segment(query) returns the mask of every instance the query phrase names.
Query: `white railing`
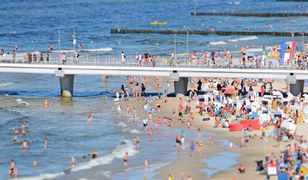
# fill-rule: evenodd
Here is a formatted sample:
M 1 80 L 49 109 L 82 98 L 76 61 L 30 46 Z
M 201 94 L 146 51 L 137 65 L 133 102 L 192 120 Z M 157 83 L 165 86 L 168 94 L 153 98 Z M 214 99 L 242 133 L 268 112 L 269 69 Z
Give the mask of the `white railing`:
M 125 62 L 123 62 L 120 56 L 107 55 L 101 54 L 97 52 L 90 53 L 86 52 L 81 52 L 77 58 L 74 53 L 66 53 L 66 62 L 59 60 L 59 53 L 49 53 L 49 61 L 46 61 L 46 52 L 43 58 L 44 61 L 40 61 L 40 54 L 37 54 L 37 59 L 35 63 L 32 57 L 32 61 L 26 58 L 25 57 L 26 53 L 19 53 L 14 59 L 12 54 L 7 54 L 4 56 L 0 56 L 0 62 L 18 63 L 45 64 L 61 64 L 92 65 L 99 65 L 136 66 L 140 66 L 140 61 L 135 59 L 135 55 L 129 55 L 125 57 Z M 245 65 L 240 61 L 241 56 L 233 57 L 231 67 L 228 66 L 229 62 L 225 59 L 216 60 L 214 65 L 210 57 L 207 62 L 202 58 L 189 58 L 185 55 L 180 55 L 172 60 L 170 56 L 155 56 L 156 61 L 154 65 L 159 67 L 166 66 L 175 66 L 207 68 L 248 68 L 256 69 L 300 69 L 305 70 L 307 66 L 307 61 L 299 68 L 299 66 L 295 61 L 291 64 L 287 65 L 279 65 L 278 60 L 276 59 L 267 59 L 264 63 L 258 64 L 253 60 L 246 60 Z M 153 62 L 149 61 L 142 64 L 141 66 L 153 66 Z

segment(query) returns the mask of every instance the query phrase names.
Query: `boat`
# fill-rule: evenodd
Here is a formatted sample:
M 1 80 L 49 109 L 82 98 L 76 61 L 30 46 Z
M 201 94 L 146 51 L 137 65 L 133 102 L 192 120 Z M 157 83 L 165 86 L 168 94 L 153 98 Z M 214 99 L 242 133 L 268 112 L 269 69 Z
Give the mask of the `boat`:
M 149 24 L 156 25 L 165 25 L 169 23 L 165 21 L 155 21 L 157 20 L 153 21 Z

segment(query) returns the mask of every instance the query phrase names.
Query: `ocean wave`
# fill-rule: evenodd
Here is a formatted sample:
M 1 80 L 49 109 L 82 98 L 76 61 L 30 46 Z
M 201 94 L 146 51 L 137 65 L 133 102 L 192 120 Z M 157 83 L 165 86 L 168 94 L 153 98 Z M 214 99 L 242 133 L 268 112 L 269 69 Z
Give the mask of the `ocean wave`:
M 0 83 L 0 87 L 3 87 L 8 86 L 14 83 L 12 82 L 8 82 L 4 83 Z
M 121 127 L 125 128 L 123 127 L 128 127 L 126 126 L 128 125 L 123 122 L 119 122 L 118 124 L 117 122 L 117 126 Z
M 256 36 L 243 36 L 245 37 L 241 37 L 227 40 L 230 42 L 246 41 L 248 41 L 258 39 L 258 37 Z
M 15 179 L 18 180 L 45 180 L 52 179 L 56 178 L 60 176 L 62 176 L 65 174 L 62 172 L 58 173 L 50 173 L 42 174 L 38 176 L 30 177 L 22 177 Z
M 138 134 L 140 132 L 136 129 L 133 129 L 129 131 L 130 133 L 134 134 Z
M 81 49 L 80 52 L 108 52 L 113 51 L 113 48 L 111 47 L 107 47 L 105 48 L 101 48 L 85 49 Z M 73 53 L 76 51 L 72 49 L 68 49 L 70 50 L 55 50 L 51 52 L 57 53 L 58 52 L 69 53 Z
M 224 41 L 216 41 L 214 42 L 210 42 L 209 45 L 223 45 L 227 43 Z
M 26 106 L 30 105 L 30 103 L 24 101 L 20 98 L 16 99 L 17 104 L 27 105 Z
M 101 165 L 105 165 L 111 163 L 114 159 L 119 158 L 123 158 L 126 152 L 128 152 L 128 156 L 132 156 L 139 152 L 135 150 L 135 147 L 132 141 L 125 139 L 127 140 L 123 140 L 122 143 L 117 146 L 111 153 L 96 159 L 93 159 L 88 162 L 80 164 L 80 165 L 71 168 L 71 172 L 77 172 L 83 170 L 90 169 L 97 166 Z

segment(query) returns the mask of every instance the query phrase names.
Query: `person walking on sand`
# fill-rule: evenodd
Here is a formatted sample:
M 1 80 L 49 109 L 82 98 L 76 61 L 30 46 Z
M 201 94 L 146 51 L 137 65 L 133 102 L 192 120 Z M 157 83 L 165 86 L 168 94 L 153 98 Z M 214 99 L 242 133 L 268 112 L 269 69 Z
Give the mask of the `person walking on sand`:
M 208 138 L 208 145 L 212 145 L 212 137 L 210 135 Z
M 193 140 L 192 139 L 190 146 L 191 152 L 190 153 L 190 157 L 192 157 L 192 155 L 195 149 L 195 144 Z
M 201 140 L 201 130 L 202 129 L 198 128 L 197 135 L 197 142 L 200 142 Z
M 125 164 L 123 164 L 125 169 L 126 168 L 128 167 L 128 152 L 125 152 L 124 158 L 123 159 L 123 163 Z

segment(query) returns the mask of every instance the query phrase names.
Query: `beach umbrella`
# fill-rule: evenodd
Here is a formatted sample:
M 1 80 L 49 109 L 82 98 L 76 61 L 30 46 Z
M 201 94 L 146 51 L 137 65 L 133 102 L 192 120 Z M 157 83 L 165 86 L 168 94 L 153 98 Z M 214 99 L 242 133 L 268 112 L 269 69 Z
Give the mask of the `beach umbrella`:
M 234 87 L 230 86 L 226 88 L 224 92 L 224 94 L 236 94 L 236 89 Z
M 254 119 L 259 117 L 259 116 L 257 112 L 252 112 L 251 114 L 250 112 L 249 119 Z

